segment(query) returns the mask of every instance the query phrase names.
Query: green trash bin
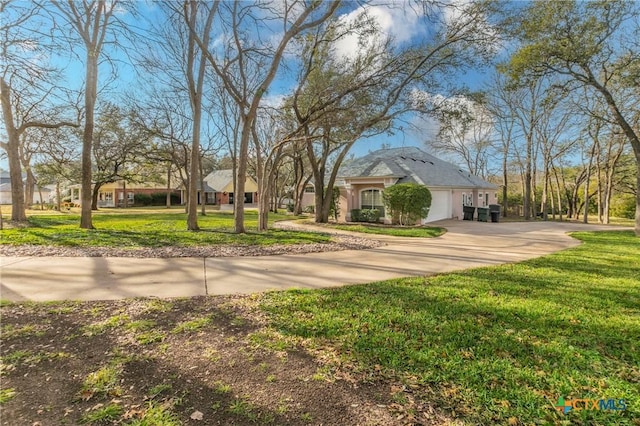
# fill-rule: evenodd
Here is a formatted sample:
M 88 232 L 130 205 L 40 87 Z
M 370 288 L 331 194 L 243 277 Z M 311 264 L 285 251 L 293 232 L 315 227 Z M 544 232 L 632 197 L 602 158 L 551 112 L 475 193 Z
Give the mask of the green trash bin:
M 483 222 L 488 222 L 489 218 L 489 208 L 487 207 L 478 207 L 477 210 L 478 214 L 477 216 L 477 220 Z

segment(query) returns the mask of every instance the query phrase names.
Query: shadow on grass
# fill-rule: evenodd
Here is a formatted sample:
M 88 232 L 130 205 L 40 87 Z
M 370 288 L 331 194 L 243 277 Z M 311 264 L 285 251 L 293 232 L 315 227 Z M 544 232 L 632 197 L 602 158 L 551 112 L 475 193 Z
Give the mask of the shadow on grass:
M 346 359 L 356 360 L 361 369 L 375 371 L 381 369 L 399 377 L 413 377 L 423 386 L 428 386 L 427 398 L 434 392 L 440 406 L 463 414 L 464 419 L 474 423 L 507 423 L 512 416 L 524 423 L 559 421 L 553 407 L 559 396 L 599 399 L 604 396 L 631 401 L 639 400 L 640 358 L 636 343 L 640 340 L 640 265 L 633 260 L 640 258 L 640 247 L 631 233 L 606 234 L 580 234 L 585 244 L 574 249 L 520 264 L 478 269 L 428 278 L 399 279 L 365 285 L 318 291 L 296 291 L 268 294 L 263 307 L 271 313 L 275 326 L 282 332 L 334 344 Z M 584 412 L 572 415 L 587 423 L 612 424 L 632 424 L 632 419 L 640 417 L 640 407 L 631 404 L 623 413 Z M 582 256 L 593 256 L 600 264 L 574 261 Z M 621 261 L 622 267 L 609 266 Z

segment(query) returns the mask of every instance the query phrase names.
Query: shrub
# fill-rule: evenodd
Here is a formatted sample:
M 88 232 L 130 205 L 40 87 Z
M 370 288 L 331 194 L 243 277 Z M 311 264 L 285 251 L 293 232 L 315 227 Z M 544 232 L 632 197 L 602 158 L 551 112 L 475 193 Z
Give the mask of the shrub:
M 359 209 L 352 209 L 350 215 L 352 223 L 353 222 L 360 222 L 362 219 L 361 210 Z
M 151 195 L 145 194 L 135 194 L 134 197 L 134 205 L 150 206 L 152 203 L 152 199 Z
M 630 194 L 624 194 L 613 198 L 610 212 L 613 217 L 633 219 L 635 218 L 636 201 L 634 196 Z
M 384 190 L 383 197 L 384 203 L 394 219 L 402 225 L 414 224 L 417 220 L 427 217 L 431 204 L 432 198 L 429 189 L 422 185 L 410 183 L 392 185 Z
M 374 223 L 379 221 L 380 215 L 380 211 L 377 209 L 362 209 L 360 212 L 360 221 Z
M 311 213 L 311 214 L 315 213 L 315 207 L 314 205 L 310 205 L 306 207 L 305 207 L 303 211 L 306 213 Z

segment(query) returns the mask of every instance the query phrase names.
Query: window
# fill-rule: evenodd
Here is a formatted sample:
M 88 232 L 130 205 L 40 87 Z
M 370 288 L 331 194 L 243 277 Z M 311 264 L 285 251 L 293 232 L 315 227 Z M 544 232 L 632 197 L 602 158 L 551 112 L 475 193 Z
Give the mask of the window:
M 315 189 L 314 186 L 310 185 L 307 185 L 304 192 L 307 193 L 315 193 Z
M 133 202 L 134 198 L 134 193 L 132 192 L 128 192 L 127 195 L 128 201 Z
M 361 209 L 377 209 L 379 212 L 381 217 L 384 217 L 385 215 L 384 205 L 382 199 L 382 192 L 378 189 L 368 189 L 361 192 Z
M 113 193 L 111 192 L 107 192 L 103 195 L 105 195 L 105 201 L 109 202 L 113 201 Z
M 252 204 L 253 202 L 253 193 L 249 192 L 248 192 L 244 194 L 244 200 L 245 204 Z

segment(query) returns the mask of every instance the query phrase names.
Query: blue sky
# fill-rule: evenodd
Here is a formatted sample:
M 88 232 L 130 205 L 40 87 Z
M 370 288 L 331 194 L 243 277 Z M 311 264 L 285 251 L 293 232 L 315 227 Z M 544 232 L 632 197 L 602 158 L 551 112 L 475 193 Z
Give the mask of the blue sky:
M 372 2 L 367 6 L 371 14 L 376 17 L 381 28 L 385 33 L 394 37 L 398 43 L 410 43 L 417 38 L 425 35 L 429 30 L 416 14 L 408 13 L 398 6 L 390 7 Z M 397 123 L 393 135 L 384 134 L 358 141 L 350 152 L 357 156 L 379 148 L 384 144 L 394 146 L 413 146 L 424 147 L 425 139 L 432 137 L 437 129 L 433 123 L 428 120 L 422 122 L 414 117 L 403 117 L 408 122 L 420 125 L 419 130 L 412 129 L 409 124 Z M 117 79 L 109 84 L 107 89 L 109 93 L 127 97 L 136 96 L 138 80 L 134 67 L 123 52 L 115 52 L 114 56 L 117 60 Z M 51 55 L 48 59 L 51 63 L 64 69 L 66 84 L 69 88 L 78 89 L 82 86 L 84 78 L 84 67 L 82 60 L 85 52 L 79 48 L 76 55 L 68 54 Z M 486 70 L 469 69 L 454 78 L 458 82 L 472 90 L 480 89 L 486 79 Z M 120 16 L 125 20 L 130 20 L 132 25 L 144 28 L 146 19 L 153 19 L 156 15 L 156 6 L 152 0 L 138 2 L 138 11 L 141 17 L 134 19 L 125 13 Z M 286 95 L 287 89 L 291 87 L 292 82 L 283 77 L 272 85 L 270 92 L 275 97 Z M 357 39 L 345 39 L 339 48 L 347 55 L 349 51 L 357 50 Z M 110 76 L 110 66 L 102 65 L 101 70 L 101 81 L 102 85 Z M 350 15 L 357 14 L 359 9 L 353 8 L 344 12 L 343 18 L 348 19 Z M 5 159 L 0 159 L 0 168 L 7 169 L 7 163 Z M 455 14 L 455 12 L 445 11 L 445 19 L 451 18 L 446 14 Z

